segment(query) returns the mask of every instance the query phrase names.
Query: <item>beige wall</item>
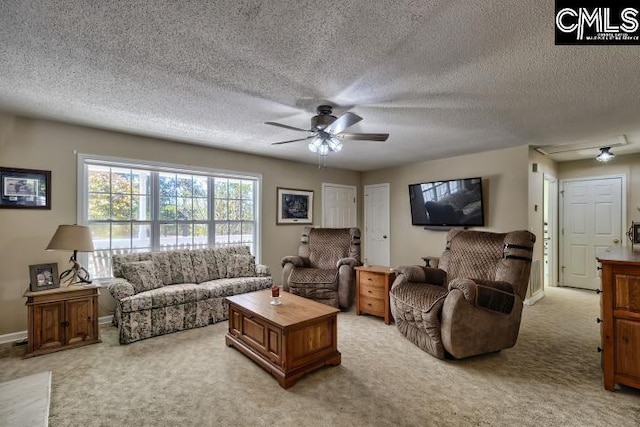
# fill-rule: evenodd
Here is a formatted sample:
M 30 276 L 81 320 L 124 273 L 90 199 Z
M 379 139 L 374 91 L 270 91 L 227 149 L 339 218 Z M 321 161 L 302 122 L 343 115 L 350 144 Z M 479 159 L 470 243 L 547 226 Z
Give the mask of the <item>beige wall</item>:
M 529 229 L 538 237 L 538 243 L 534 248 L 534 252 L 533 259 L 541 259 L 543 255 L 543 246 L 542 242 L 543 234 L 543 213 L 544 203 L 543 194 L 544 179 L 545 175 L 549 175 L 557 179 L 558 174 L 556 162 L 540 153 L 530 148 L 529 153 L 529 210 Z M 537 171 L 533 173 L 533 165 L 536 164 Z
M 529 151 L 527 146 L 523 146 L 451 158 L 417 163 L 375 171 L 362 173 L 362 186 L 390 182 L 391 218 L 390 244 L 391 248 L 391 265 L 422 264 L 420 256 L 439 256 L 444 249 L 446 232 L 426 230 L 422 227 L 412 225 L 409 204 L 408 185 L 419 182 L 480 176 L 483 178 L 483 186 L 485 206 L 485 231 L 510 231 L 520 229 L 529 229 L 528 210 Z
M 268 158 L 83 127 L 0 115 L 0 166 L 52 170 L 52 211 L 0 209 L 0 249 L 4 255 L 0 260 L 0 335 L 26 330 L 26 311 L 22 295 L 28 284 L 28 265 L 58 261 L 60 269 L 66 268 L 69 254 L 62 252 L 48 252 L 44 250 L 58 224 L 76 222 L 76 153 L 83 153 L 250 172 L 262 174 L 262 262 L 271 266 L 276 281 L 280 282 L 280 260 L 282 256 L 296 253 L 301 226 L 275 226 L 276 186 L 315 190 L 314 218 L 317 226 L 321 221 L 321 183 L 326 182 L 357 186 L 360 197 L 358 217 L 361 224 L 363 202 L 362 185 L 390 182 L 391 214 L 391 265 L 421 264 L 420 256 L 439 256 L 444 248 L 446 233 L 411 225 L 408 196 L 408 185 L 416 182 L 464 177 L 483 176 L 486 230 L 505 231 L 535 227 L 537 215 L 531 213 L 538 196 L 528 196 L 538 192 L 537 177 L 531 173 L 531 162 L 544 163 L 529 152 L 528 147 L 517 147 L 446 159 L 423 162 L 364 173 L 332 169 L 319 169 L 311 165 Z M 113 302 L 104 289 L 100 301 L 100 316 L 111 313 Z
M 630 227 L 632 221 L 640 221 L 640 154 L 633 154 L 631 155 L 617 156 L 611 161 L 607 163 L 601 163 L 593 159 L 568 162 L 562 162 L 558 164 L 558 178 L 562 180 L 566 179 L 585 178 L 612 175 L 622 175 L 626 176 L 627 182 L 627 190 L 626 194 L 627 206 L 627 222 L 626 227 Z
M 27 330 L 26 311 L 22 295 L 28 285 L 28 265 L 57 262 L 61 271 L 67 268 L 70 253 L 44 251 L 45 247 L 59 224 L 76 222 L 76 152 L 195 166 L 242 171 L 262 174 L 262 262 L 271 266 L 275 281 L 280 282 L 281 269 L 280 261 L 283 256 L 297 253 L 301 225 L 276 226 L 276 186 L 314 190 L 314 208 L 313 217 L 317 226 L 321 225 L 321 182 L 360 186 L 360 172 L 331 169 L 319 169 L 313 165 L 280 160 L 137 136 L 39 120 L 12 117 L 0 115 L 0 166 L 52 170 L 52 207 L 51 211 L 0 209 L 0 326 L 0 335 Z M 107 290 L 103 290 L 100 300 L 100 316 L 111 313 L 113 303 Z
M 544 178 L 548 175 L 557 179 L 558 175 L 557 167 L 557 163 L 550 158 L 530 148 L 529 153 L 529 199 L 528 203 L 529 221 L 529 228 L 531 232 L 535 234 L 537 238 L 537 242 L 534 247 L 533 260 L 542 260 L 544 249 L 543 235 L 544 221 Z M 544 265 L 540 262 L 538 274 L 542 277 Z M 532 297 L 531 288 L 528 289 L 527 297 Z M 535 163 L 537 171 L 532 170 Z

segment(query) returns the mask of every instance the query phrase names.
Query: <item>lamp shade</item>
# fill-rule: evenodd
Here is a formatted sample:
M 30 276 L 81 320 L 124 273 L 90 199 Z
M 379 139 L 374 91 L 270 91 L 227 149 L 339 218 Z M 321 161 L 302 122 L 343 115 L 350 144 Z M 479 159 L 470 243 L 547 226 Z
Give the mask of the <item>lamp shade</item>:
M 90 252 L 94 251 L 94 247 L 91 235 L 91 231 L 88 227 L 79 225 L 59 225 L 54 235 L 45 250 L 67 250 L 85 252 Z

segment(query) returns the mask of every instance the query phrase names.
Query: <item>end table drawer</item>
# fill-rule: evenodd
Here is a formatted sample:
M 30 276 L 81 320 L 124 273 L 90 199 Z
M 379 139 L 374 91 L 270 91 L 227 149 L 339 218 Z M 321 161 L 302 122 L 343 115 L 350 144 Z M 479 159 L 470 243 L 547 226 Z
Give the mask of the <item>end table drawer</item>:
M 364 286 L 380 288 L 380 289 L 384 290 L 385 285 L 384 276 L 374 273 L 363 271 L 360 274 L 360 287 Z
M 385 290 L 384 286 L 381 287 L 367 283 L 361 283 L 359 292 L 360 292 L 361 297 L 367 297 L 381 299 L 385 298 Z
M 385 307 L 383 299 L 372 298 L 361 296 L 360 301 L 360 310 L 372 314 L 376 314 L 384 317 L 384 311 Z

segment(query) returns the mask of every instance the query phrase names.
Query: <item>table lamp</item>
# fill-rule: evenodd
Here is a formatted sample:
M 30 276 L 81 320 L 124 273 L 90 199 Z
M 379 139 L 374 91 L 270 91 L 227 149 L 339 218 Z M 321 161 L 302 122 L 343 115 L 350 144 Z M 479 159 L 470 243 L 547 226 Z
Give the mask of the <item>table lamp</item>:
M 66 286 L 78 283 L 91 283 L 90 276 L 87 270 L 77 262 L 77 252 L 93 252 L 94 248 L 90 230 L 88 227 L 79 225 L 59 225 L 46 250 L 61 250 L 74 251 L 69 261 L 72 265 L 70 269 L 65 271 L 60 274 L 60 281 L 66 278 Z

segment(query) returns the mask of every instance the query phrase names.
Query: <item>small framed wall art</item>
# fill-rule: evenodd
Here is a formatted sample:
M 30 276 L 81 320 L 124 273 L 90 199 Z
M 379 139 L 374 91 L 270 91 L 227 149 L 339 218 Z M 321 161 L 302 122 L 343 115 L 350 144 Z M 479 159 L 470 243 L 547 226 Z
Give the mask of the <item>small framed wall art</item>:
M 40 209 L 51 210 L 51 171 L 25 169 L 9 168 L 0 167 L 0 208 L 21 209 Z
M 51 263 L 47 264 L 29 265 L 30 281 L 30 291 L 35 292 L 59 287 L 58 267 L 57 263 Z
M 634 221 L 631 226 L 627 233 L 632 245 L 632 250 L 635 245 L 639 245 L 640 243 L 640 222 L 636 222 Z
M 309 190 L 302 190 L 282 188 L 277 187 L 277 219 L 276 223 L 279 225 L 286 224 L 312 224 L 313 220 L 313 191 Z

